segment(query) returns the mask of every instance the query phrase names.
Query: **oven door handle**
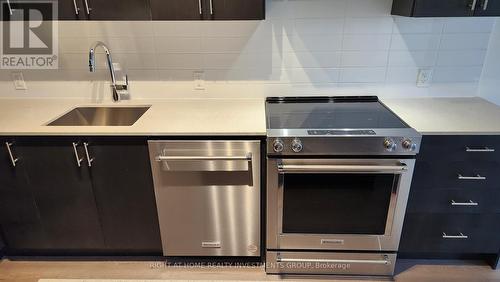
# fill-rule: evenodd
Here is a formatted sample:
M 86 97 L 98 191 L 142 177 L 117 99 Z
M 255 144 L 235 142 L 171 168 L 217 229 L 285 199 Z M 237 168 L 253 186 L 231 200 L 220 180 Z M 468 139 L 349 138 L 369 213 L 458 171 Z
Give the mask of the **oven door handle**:
M 387 258 L 386 258 L 382 260 L 364 260 L 336 259 L 305 259 L 283 258 L 279 258 L 278 257 L 277 262 L 285 262 L 292 263 L 292 262 L 299 263 L 311 263 L 309 262 L 316 263 L 337 263 L 366 264 L 375 264 L 390 265 L 391 261 Z
M 279 173 L 293 173 L 297 174 L 304 173 L 381 173 L 400 174 L 409 170 L 406 164 L 401 163 L 400 165 L 333 165 L 298 165 L 278 164 L 278 169 Z

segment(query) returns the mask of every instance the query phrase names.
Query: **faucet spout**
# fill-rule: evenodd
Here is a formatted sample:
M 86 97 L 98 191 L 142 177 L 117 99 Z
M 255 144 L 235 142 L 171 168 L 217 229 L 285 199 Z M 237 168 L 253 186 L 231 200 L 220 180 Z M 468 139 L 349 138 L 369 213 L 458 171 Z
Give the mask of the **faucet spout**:
M 109 48 L 101 41 L 97 41 L 92 44 L 89 53 L 89 69 L 91 73 L 96 71 L 95 55 L 95 51 L 99 46 L 104 50 L 107 60 L 109 70 L 111 78 L 111 85 L 113 93 L 113 101 L 120 101 L 120 96 L 118 91 L 128 91 L 128 78 L 125 85 L 117 85 L 116 80 L 115 72 L 111 55 Z

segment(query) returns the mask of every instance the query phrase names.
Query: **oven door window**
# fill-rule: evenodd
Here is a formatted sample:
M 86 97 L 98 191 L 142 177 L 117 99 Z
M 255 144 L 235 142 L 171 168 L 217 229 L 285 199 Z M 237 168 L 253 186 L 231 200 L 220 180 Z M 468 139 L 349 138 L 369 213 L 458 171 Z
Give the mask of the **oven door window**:
M 341 173 L 337 174 L 303 173 L 299 174 L 283 174 L 283 204 L 282 233 L 327 234 L 360 234 L 381 235 L 385 234 L 388 215 L 391 202 L 392 192 L 397 182 L 399 176 L 394 174 L 353 174 Z

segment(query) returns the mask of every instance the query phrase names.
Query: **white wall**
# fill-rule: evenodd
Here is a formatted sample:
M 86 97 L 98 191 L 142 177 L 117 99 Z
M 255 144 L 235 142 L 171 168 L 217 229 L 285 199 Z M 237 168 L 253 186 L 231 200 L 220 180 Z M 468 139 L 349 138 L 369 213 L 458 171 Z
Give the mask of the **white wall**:
M 221 96 L 246 97 L 280 95 L 318 95 L 371 94 L 383 96 L 472 96 L 476 95 L 490 36 L 495 20 L 490 18 L 442 18 L 419 19 L 390 16 L 392 0 L 267 0 L 267 19 L 263 21 L 211 22 L 59 22 L 60 69 L 55 71 L 23 71 L 30 91 L 13 91 L 10 71 L 0 71 L 1 90 L 0 95 L 22 97 L 39 96 L 78 97 L 107 88 L 94 81 L 110 80 L 102 58 L 97 59 L 102 71 L 92 74 L 88 72 L 87 52 L 92 41 L 99 40 L 109 43 L 115 61 L 120 63 L 128 70 L 135 97 L 156 97 L 187 96 L 216 97 Z M 434 78 L 430 88 L 416 88 L 415 83 L 419 68 L 434 69 Z M 205 71 L 206 90 L 193 90 L 193 71 Z
M 487 54 L 483 72 L 480 83 L 479 96 L 489 100 L 499 105 L 500 105 L 500 23 L 497 23 L 492 34 L 490 43 Z

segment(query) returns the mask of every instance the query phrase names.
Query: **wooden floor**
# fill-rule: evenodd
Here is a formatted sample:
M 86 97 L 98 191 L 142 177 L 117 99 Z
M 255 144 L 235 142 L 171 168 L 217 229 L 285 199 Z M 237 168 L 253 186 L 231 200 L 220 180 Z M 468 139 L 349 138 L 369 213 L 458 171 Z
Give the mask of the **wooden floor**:
M 1 260 L 0 265 L 0 281 L 35 282 L 39 279 L 131 279 L 198 280 L 276 280 L 285 279 L 289 281 L 300 281 L 295 277 L 282 278 L 272 275 L 266 275 L 262 267 L 237 268 L 233 267 L 168 267 L 160 262 L 144 261 L 43 261 L 23 261 Z M 399 273 L 394 277 L 394 281 L 423 282 L 431 281 L 440 282 L 450 281 L 477 282 L 490 281 L 500 282 L 500 270 L 493 270 L 486 264 L 479 262 L 466 262 L 459 265 L 455 263 L 439 261 L 430 262 L 426 261 L 414 265 L 415 261 L 399 261 L 397 268 Z M 347 278 L 341 279 L 334 277 L 324 277 L 307 280 L 312 281 L 326 280 L 331 281 L 346 281 Z M 388 280 L 356 279 L 348 279 L 348 281 L 386 281 Z

